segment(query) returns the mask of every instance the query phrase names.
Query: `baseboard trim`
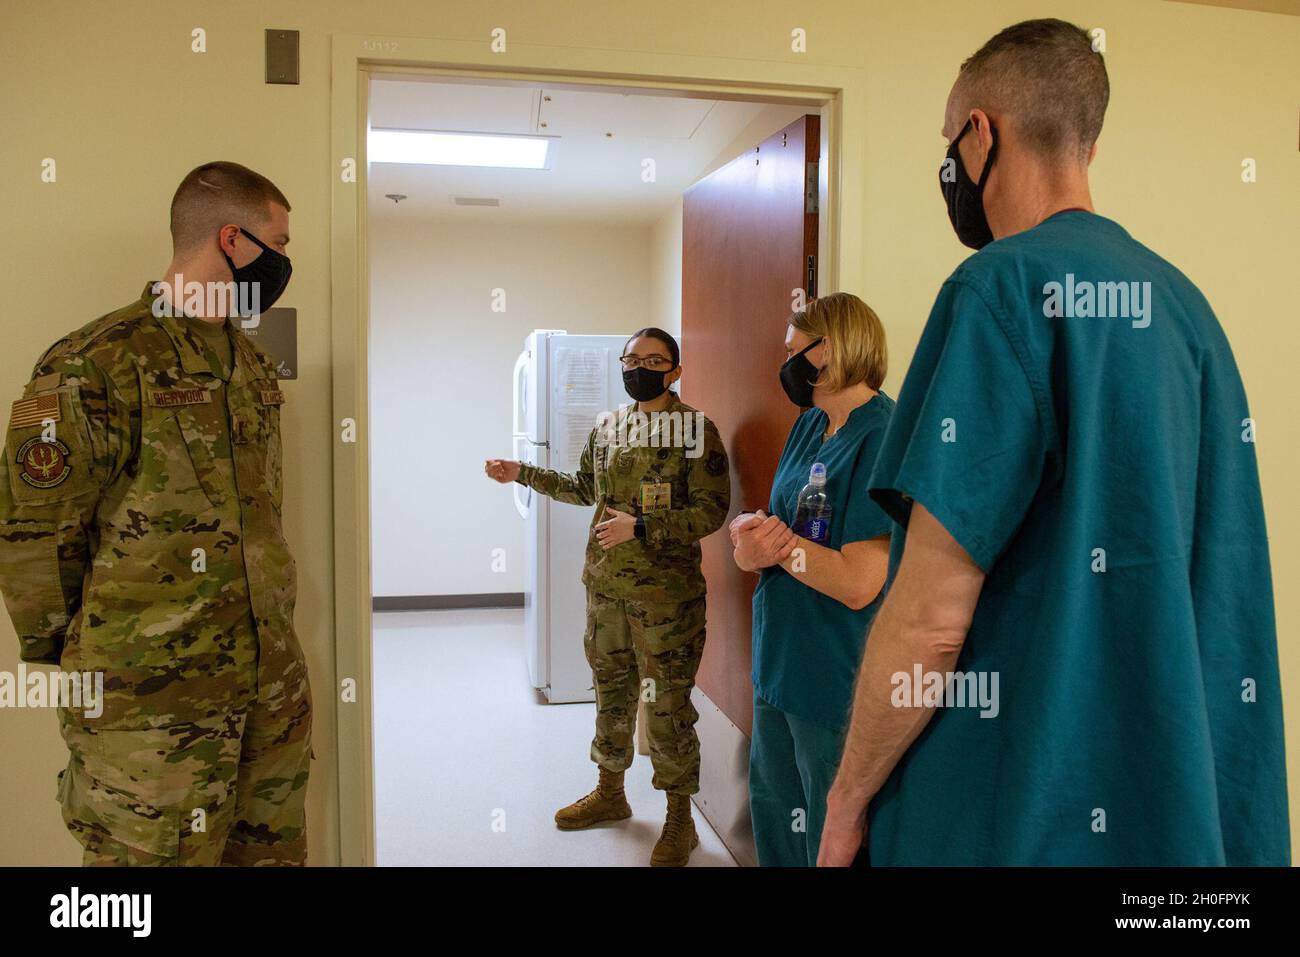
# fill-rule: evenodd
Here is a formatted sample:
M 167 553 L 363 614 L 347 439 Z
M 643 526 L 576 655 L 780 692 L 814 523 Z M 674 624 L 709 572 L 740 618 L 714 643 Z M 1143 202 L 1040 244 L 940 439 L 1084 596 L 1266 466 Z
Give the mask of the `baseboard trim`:
M 490 593 L 476 594 L 372 597 L 372 607 L 374 611 L 450 610 L 461 609 L 506 608 L 524 608 L 524 593 Z
M 751 824 L 748 788 L 749 739 L 697 686 L 691 698 L 700 716 L 695 729 L 700 739 L 702 756 L 699 791 L 695 796 L 695 803 L 740 866 L 757 866 L 757 856 Z

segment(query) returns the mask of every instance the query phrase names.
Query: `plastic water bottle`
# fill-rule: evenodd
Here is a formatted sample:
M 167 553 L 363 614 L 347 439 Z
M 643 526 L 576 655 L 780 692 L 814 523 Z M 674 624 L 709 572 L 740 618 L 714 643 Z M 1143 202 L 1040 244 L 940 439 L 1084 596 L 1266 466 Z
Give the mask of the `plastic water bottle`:
M 798 495 L 793 531 L 802 537 L 818 544 L 826 544 L 829 539 L 832 510 L 825 488 L 826 480 L 826 466 L 821 463 L 816 463 L 811 466 L 809 481 Z

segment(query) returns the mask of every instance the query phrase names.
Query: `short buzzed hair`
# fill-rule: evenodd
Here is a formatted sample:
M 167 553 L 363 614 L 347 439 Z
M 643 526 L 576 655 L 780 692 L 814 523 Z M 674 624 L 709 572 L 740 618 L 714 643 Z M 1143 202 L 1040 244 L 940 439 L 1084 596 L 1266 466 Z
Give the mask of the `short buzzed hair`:
M 1076 158 L 1085 163 L 1100 133 L 1109 97 L 1109 79 L 1101 52 L 1094 51 L 1090 35 L 1079 26 L 1057 19 L 1037 19 L 1020 22 L 997 33 L 963 64 L 957 81 L 958 96 L 964 107 L 1002 112 L 1012 116 L 1027 148 L 1047 159 Z
M 219 160 L 201 165 L 186 175 L 175 192 L 170 208 L 170 225 L 174 251 L 187 251 L 194 248 L 226 224 L 263 224 L 269 217 L 271 204 L 280 204 L 287 212 L 291 207 L 283 193 L 267 177 L 236 163 Z

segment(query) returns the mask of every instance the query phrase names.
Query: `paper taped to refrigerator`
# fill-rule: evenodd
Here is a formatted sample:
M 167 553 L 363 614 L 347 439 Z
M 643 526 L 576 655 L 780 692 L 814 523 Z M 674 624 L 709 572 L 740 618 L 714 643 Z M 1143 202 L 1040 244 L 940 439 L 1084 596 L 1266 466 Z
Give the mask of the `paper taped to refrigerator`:
M 561 348 L 556 351 L 555 397 L 556 435 L 552 450 L 559 458 L 554 467 L 567 472 L 577 470 L 583 449 L 604 408 L 608 384 L 609 353 L 607 349 Z

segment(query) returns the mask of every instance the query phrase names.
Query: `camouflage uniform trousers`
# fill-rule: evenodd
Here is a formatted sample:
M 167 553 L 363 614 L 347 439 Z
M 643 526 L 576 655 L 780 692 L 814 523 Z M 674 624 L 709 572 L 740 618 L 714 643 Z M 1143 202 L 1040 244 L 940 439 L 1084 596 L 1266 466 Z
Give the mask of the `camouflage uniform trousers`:
M 596 731 L 590 754 L 596 765 L 614 772 L 626 770 L 632 762 L 638 700 L 644 698 L 654 787 L 669 792 L 694 795 L 699 789 L 700 749 L 695 727 L 699 715 L 690 699 L 705 641 L 705 597 L 679 603 L 655 603 L 609 598 L 588 591 L 584 649 L 593 674 L 597 703 Z
M 249 707 L 188 723 L 144 730 L 98 730 L 87 726 L 72 710 L 60 709 L 61 730 L 70 752 L 69 765 L 59 776 L 59 794 L 66 826 L 84 847 L 83 866 L 303 866 L 306 862 L 305 796 L 311 756 L 311 694 L 304 678 L 296 696 L 263 693 Z

